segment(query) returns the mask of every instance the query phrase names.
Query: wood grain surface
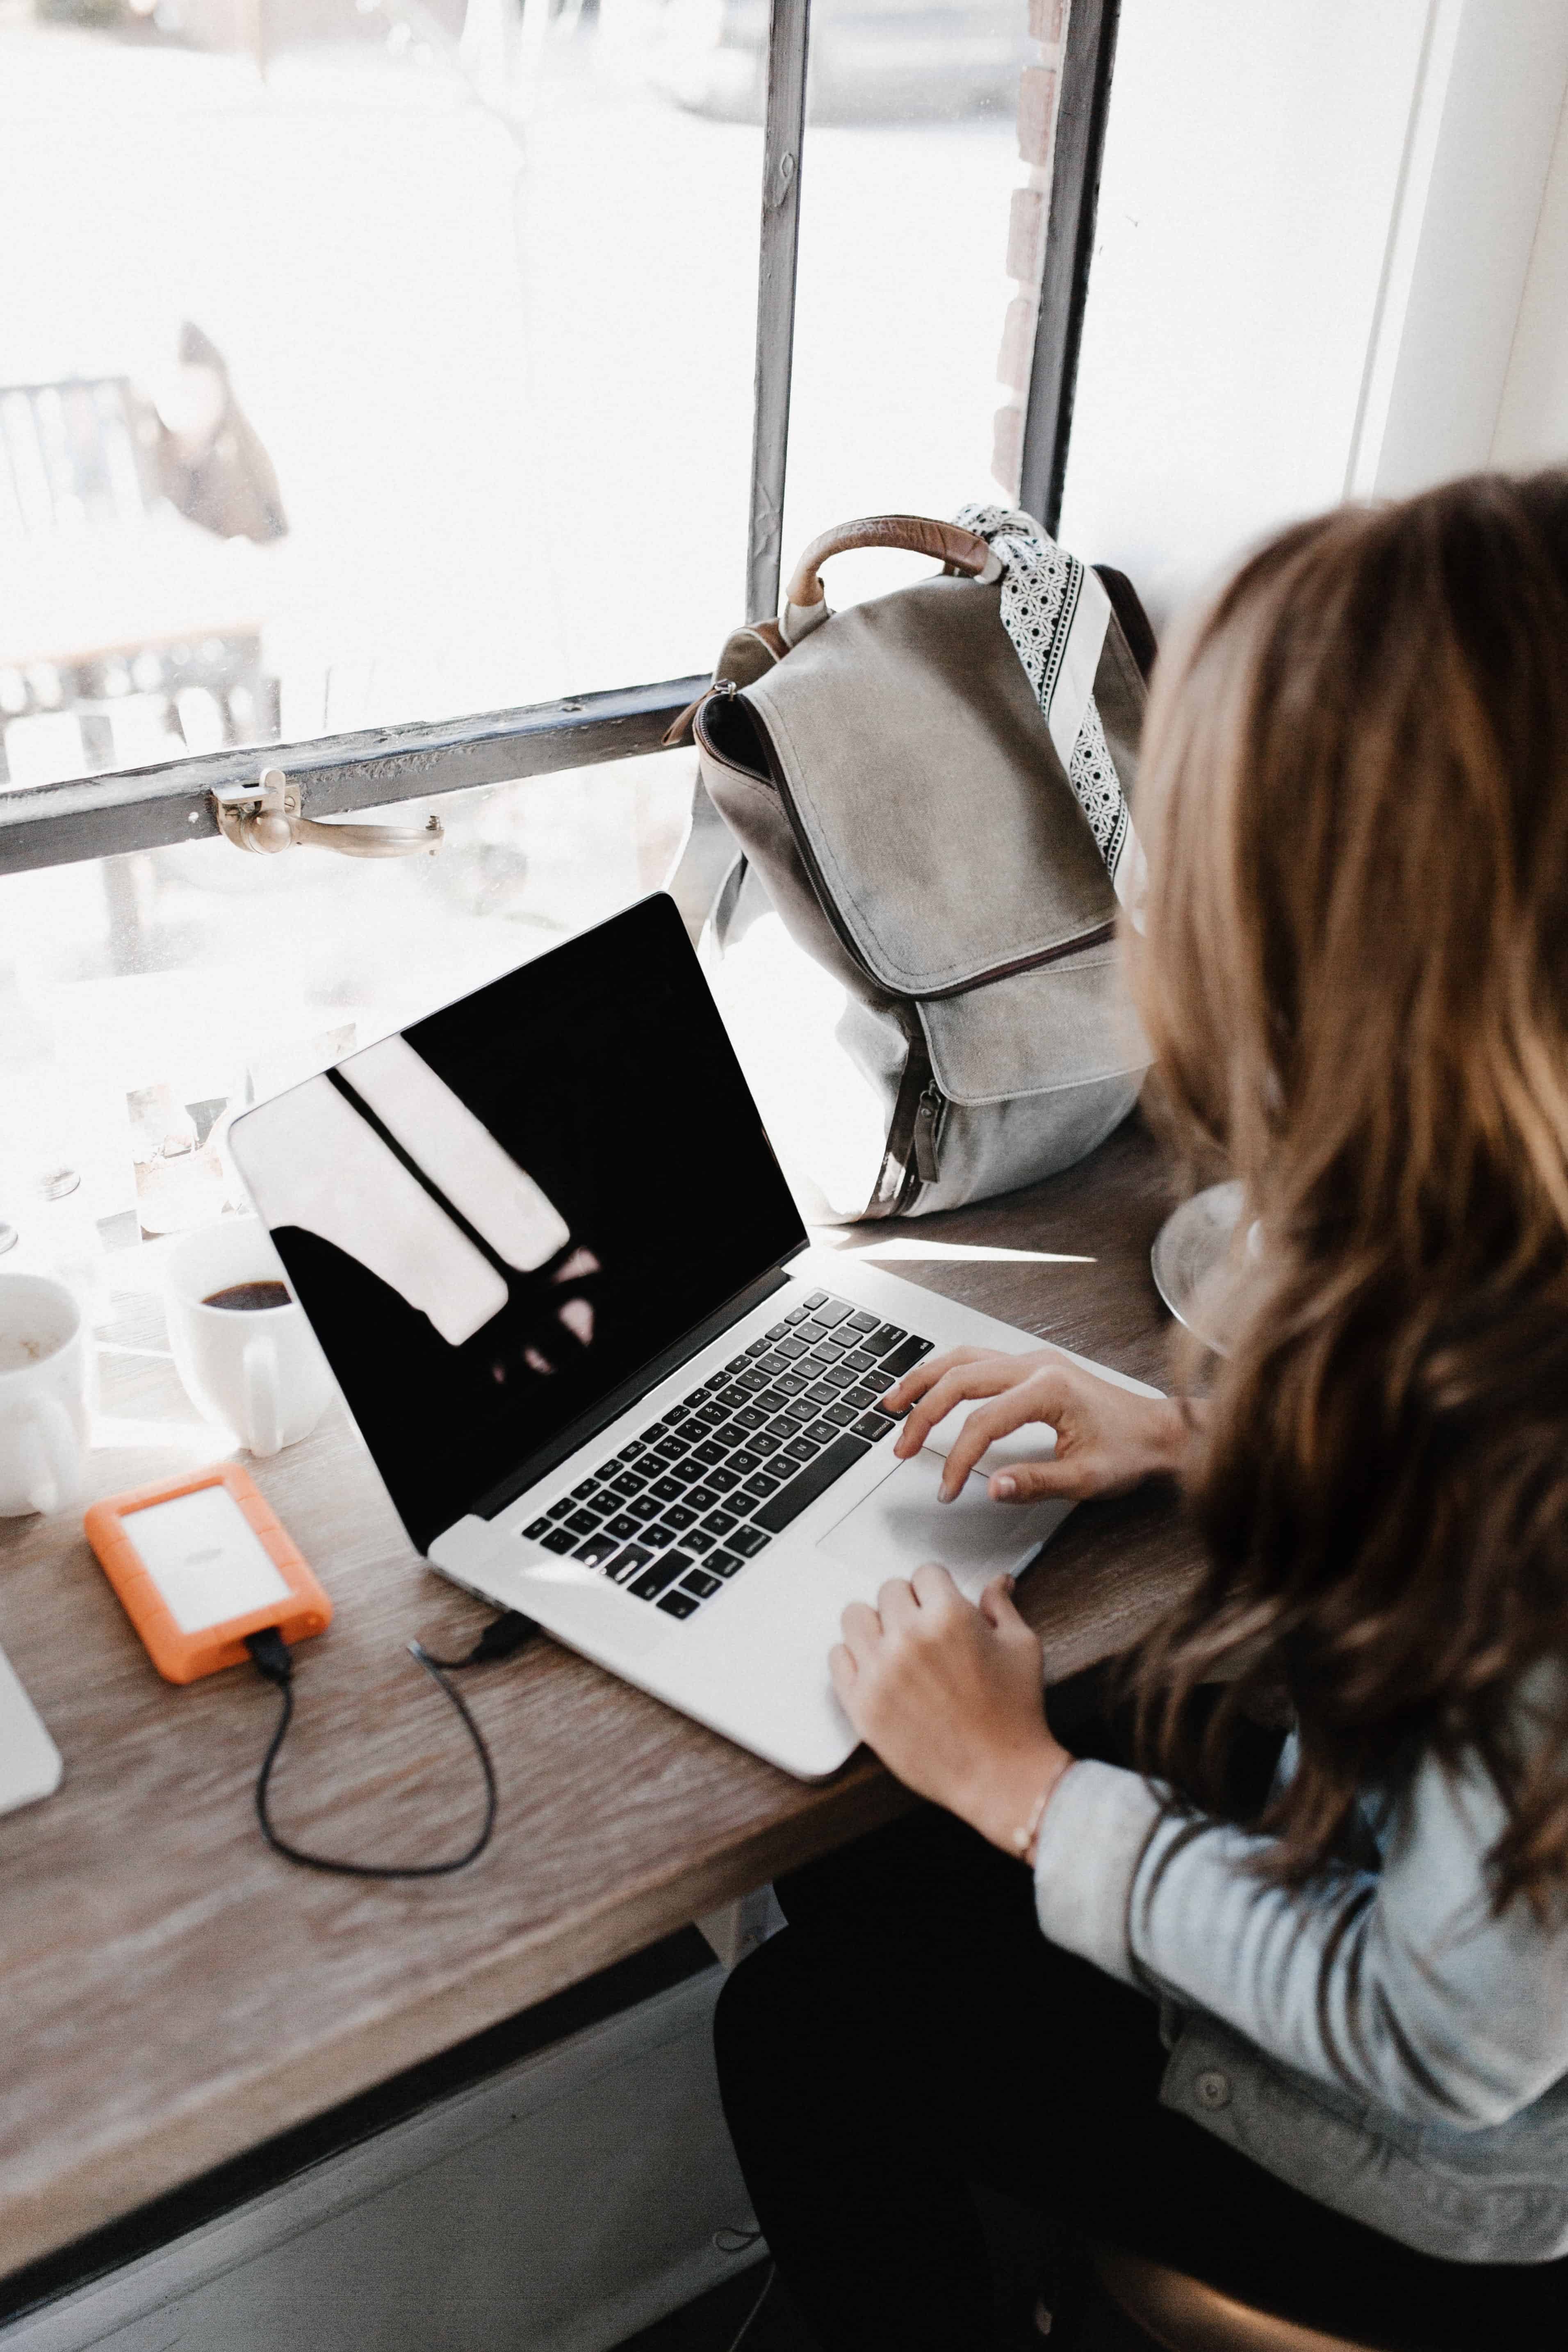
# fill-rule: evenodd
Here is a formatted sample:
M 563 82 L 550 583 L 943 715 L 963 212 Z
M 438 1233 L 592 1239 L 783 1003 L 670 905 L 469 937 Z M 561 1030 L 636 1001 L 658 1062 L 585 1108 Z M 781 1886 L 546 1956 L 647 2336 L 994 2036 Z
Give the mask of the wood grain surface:
M 67 1778 L 55 1798 L 0 1820 L 5 2040 L 0 2072 L 0 2273 L 6 2273 L 618 1958 L 779 1872 L 891 1816 L 901 1793 L 862 1753 L 830 1784 L 803 1786 L 546 1641 L 463 1682 L 497 1759 L 501 1807 L 493 1845 L 459 1876 L 414 1885 L 353 1884 L 294 1870 L 263 1847 L 252 1811 L 252 1787 L 277 1701 L 247 1669 L 177 1690 L 160 1682 L 89 1550 L 75 1514 L 0 1522 L 0 1637 L 64 1755 Z M 254 1474 L 335 1601 L 334 1626 L 298 1654 L 298 1722 L 274 1782 L 275 1818 L 298 1841 L 365 1859 L 427 1859 L 468 1842 L 479 1808 L 474 1756 L 447 1706 L 405 1654 L 416 1634 L 439 1653 L 469 1647 L 489 1612 L 436 1576 L 409 1548 L 358 1435 L 336 1411 L 317 1432 Z M 1149 1245 L 1168 1202 L 1156 1146 L 1135 1120 L 1077 1170 L 1008 1199 L 893 1229 L 868 1226 L 822 1238 L 873 1252 L 894 1271 L 1149 1380 L 1164 1379 L 1168 1325 L 1149 1277 Z M 1197 1556 L 1166 1495 L 1080 1507 L 1025 1581 L 1021 1599 L 1058 1676 L 1126 1646 L 1170 1603 Z M 131 1297 L 105 1336 L 103 1443 L 90 1459 L 94 1496 L 199 1465 L 218 1450 L 184 1399 L 165 1354 L 156 1297 Z

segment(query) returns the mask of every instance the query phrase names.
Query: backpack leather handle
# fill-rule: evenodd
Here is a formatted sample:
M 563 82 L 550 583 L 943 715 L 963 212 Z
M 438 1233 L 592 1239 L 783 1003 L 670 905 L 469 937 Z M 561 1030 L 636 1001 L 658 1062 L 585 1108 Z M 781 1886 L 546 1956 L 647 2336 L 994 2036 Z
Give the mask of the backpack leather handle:
M 877 548 L 901 550 L 931 558 L 950 572 L 988 581 L 1000 576 L 1001 561 L 980 535 L 954 523 L 921 516 L 897 514 L 858 519 L 828 530 L 811 542 L 800 559 L 785 590 L 785 606 L 803 609 L 821 604 L 825 597 L 820 574 L 822 565 L 835 555 L 856 549 Z

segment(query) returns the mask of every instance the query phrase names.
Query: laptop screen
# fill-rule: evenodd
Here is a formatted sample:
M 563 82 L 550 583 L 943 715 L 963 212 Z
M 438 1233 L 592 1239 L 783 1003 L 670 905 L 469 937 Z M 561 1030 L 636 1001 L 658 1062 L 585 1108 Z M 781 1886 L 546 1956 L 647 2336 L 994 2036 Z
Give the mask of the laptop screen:
M 420 1548 L 501 1488 L 516 1493 L 591 1431 L 596 1412 L 683 1338 L 805 1244 L 805 1234 L 672 899 L 660 894 L 243 1116 L 232 1129 L 235 1155 L 411 1538 Z

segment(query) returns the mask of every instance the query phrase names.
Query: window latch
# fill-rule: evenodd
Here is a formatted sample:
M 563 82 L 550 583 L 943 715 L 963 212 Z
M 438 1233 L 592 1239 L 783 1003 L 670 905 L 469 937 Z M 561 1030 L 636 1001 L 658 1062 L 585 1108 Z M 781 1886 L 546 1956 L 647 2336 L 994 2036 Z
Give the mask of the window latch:
M 423 826 L 316 821 L 303 815 L 299 787 L 277 767 L 264 769 L 256 783 L 215 788 L 210 796 L 219 830 L 233 845 L 253 854 L 276 855 L 296 845 L 313 845 L 356 857 L 385 858 L 432 853 L 441 845 L 444 828 L 433 814 Z

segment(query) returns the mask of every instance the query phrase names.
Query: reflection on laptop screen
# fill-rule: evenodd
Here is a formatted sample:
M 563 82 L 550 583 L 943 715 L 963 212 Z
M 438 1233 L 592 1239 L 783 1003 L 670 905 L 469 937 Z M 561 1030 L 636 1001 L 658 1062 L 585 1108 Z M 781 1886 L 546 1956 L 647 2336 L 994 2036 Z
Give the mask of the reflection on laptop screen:
M 232 1130 L 236 1158 L 409 1532 L 420 1548 L 501 1488 L 516 1492 L 560 1454 L 563 1438 L 659 1355 L 804 1244 L 805 1234 L 672 900 L 658 896 L 244 1116 Z

